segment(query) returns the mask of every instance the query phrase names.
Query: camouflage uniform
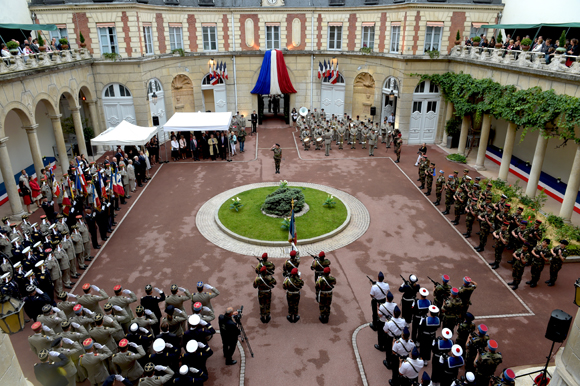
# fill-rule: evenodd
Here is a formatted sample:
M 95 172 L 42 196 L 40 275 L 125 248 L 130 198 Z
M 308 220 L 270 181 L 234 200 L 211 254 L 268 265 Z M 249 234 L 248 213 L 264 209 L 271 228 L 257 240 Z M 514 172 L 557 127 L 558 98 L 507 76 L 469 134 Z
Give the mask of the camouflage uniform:
M 426 171 L 425 180 L 426 187 L 427 189 L 426 196 L 429 196 L 431 193 L 433 181 L 434 165 L 432 165 L 428 167 Z
M 503 251 L 504 251 L 506 246 L 509 242 L 510 237 L 508 230 L 500 230 L 494 232 L 494 238 L 497 233 L 497 237 L 494 245 L 495 251 L 495 260 L 493 264 L 494 267 L 497 268 L 501 262 L 502 258 Z M 505 243 L 501 240 L 500 235 L 505 241 Z
M 488 386 L 491 376 L 494 375 L 497 368 L 502 362 L 502 354 L 498 352 L 485 352 L 481 354 L 477 360 L 476 365 L 475 377 L 477 386 Z
M 467 343 L 466 349 L 465 362 L 465 372 L 473 372 L 474 368 L 474 362 L 477 356 L 477 353 L 485 349 L 490 338 L 487 334 L 476 334 L 471 336 Z
M 470 299 L 473 293 L 477 286 L 473 281 L 468 285 L 460 286 L 458 296 L 462 302 L 462 307 L 460 313 L 460 320 L 463 319 L 468 310 L 471 303 Z
M 266 272 L 259 274 L 254 281 L 253 286 L 258 289 L 258 299 L 260 307 L 260 313 L 262 322 L 267 323 L 270 318 L 271 292 L 272 288 L 277 284 L 275 279 L 271 275 Z
M 270 149 L 274 152 L 274 156 L 273 156 L 275 164 L 276 172 L 277 173 L 281 172 L 280 171 L 280 165 L 282 158 L 282 149 L 280 148 L 272 148 L 274 149 Z
M 304 286 L 304 282 L 297 273 L 296 275 L 290 275 L 286 277 L 283 283 L 283 287 L 286 292 L 286 296 L 288 304 L 288 314 L 287 319 L 291 322 L 295 322 L 299 319 L 298 310 L 299 303 L 300 299 L 300 289 Z
M 513 269 L 512 273 L 513 281 L 507 285 L 512 285 L 512 289 L 516 289 L 521 281 L 524 271 L 526 264 L 530 257 L 530 253 L 525 246 L 522 248 L 517 250 L 514 254 L 516 256 L 520 259 L 514 257 Z
M 440 204 L 443 187 L 443 186 L 445 182 L 445 178 L 443 174 L 441 174 L 437 177 L 436 182 L 436 200 L 435 205 L 439 205 Z
M 559 258 L 560 252 L 564 260 L 568 255 L 568 251 L 564 248 L 558 246 L 552 249 L 556 256 L 552 256 L 550 262 L 550 275 L 549 284 L 553 285 L 557 279 L 558 273 L 562 266 L 563 260 Z
M 471 334 L 475 332 L 476 327 L 472 321 L 465 320 L 458 325 L 457 336 L 455 340 L 455 343 L 461 346 L 465 353 L 465 348 L 466 342 L 468 338 Z
M 448 214 L 450 212 L 450 208 L 454 201 L 455 185 L 454 181 L 452 177 L 450 177 L 446 183 L 445 186 L 445 209 L 444 214 Z
M 322 274 L 316 282 L 315 287 L 317 291 L 317 300 L 319 304 L 320 315 L 319 319 L 324 323 L 327 323 L 329 318 L 331 308 L 332 298 L 333 293 L 331 292 L 336 284 L 336 279 L 329 274 Z
M 329 267 L 331 263 L 330 262 L 326 257 L 322 258 L 319 257 L 314 259 L 312 264 L 310 268 L 314 271 L 315 275 L 315 284 L 318 280 L 319 276 L 321 276 L 323 273 L 324 268 Z
M 449 284 L 445 283 L 436 286 L 433 293 L 434 299 L 434 305 L 441 309 L 442 306 L 445 300 L 450 296 L 450 292 L 452 288 Z
M 551 256 L 549 249 L 544 247 L 540 244 L 534 248 L 533 252 L 531 255 L 531 280 L 526 284 L 530 284 L 533 287 L 535 287 L 540 279 L 541 274 L 544 268 L 545 264 L 548 260 L 548 256 Z M 534 253 L 537 255 L 535 257 Z
M 469 237 L 471 236 L 472 229 L 476 216 L 476 210 L 475 201 L 471 200 L 470 201 L 466 207 L 465 211 L 466 215 L 465 221 L 466 225 L 466 233 L 464 233 L 464 236 Z
M 442 328 L 449 328 L 452 332 L 460 319 L 462 308 L 463 310 L 463 304 L 461 300 L 458 296 L 447 298 L 442 306 L 441 313 L 443 315 L 442 322 Z

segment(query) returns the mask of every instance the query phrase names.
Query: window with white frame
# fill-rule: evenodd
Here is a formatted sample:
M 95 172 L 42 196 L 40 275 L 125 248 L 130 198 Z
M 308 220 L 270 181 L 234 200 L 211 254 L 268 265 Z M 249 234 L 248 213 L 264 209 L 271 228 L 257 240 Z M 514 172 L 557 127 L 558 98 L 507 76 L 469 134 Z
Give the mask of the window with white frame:
M 362 28 L 362 47 L 370 48 L 371 50 L 374 49 L 374 45 L 375 27 L 374 23 L 363 23 Z
M 266 23 L 266 50 L 276 49 L 280 49 L 280 24 L 272 23 Z
M 57 30 L 55 31 L 49 31 L 50 33 L 50 39 L 55 38 L 58 40 L 57 41 L 62 38 L 68 38 L 68 34 L 67 30 L 66 25 L 62 24 L 57 24 Z
M 426 30 L 425 45 L 424 52 L 437 50 L 438 52 L 440 49 L 441 42 L 442 28 L 443 28 L 442 23 L 428 23 Z
M 391 27 L 391 33 L 390 52 L 393 53 L 399 53 L 400 30 L 400 23 L 398 24 L 392 24 Z
M 482 26 L 487 24 L 489 23 L 472 23 L 471 29 L 470 32 L 470 38 L 477 36 L 481 36 L 483 34 L 485 37 L 487 34 L 487 28 L 482 28 Z
M 145 52 L 146 55 L 151 55 L 155 52 L 153 50 L 152 25 L 150 24 L 144 24 L 143 27 L 143 33 Z
M 182 28 L 181 24 L 169 24 L 170 47 L 171 50 L 179 49 L 183 49 L 183 41 Z
M 328 25 L 328 50 L 341 50 L 342 46 L 342 23 L 334 24 L 333 23 Z
M 217 28 L 216 24 L 202 24 L 203 46 L 204 51 L 217 51 Z
M 99 40 L 101 53 L 119 53 L 116 32 L 115 28 L 114 23 L 98 24 L 97 27 L 99 35 Z

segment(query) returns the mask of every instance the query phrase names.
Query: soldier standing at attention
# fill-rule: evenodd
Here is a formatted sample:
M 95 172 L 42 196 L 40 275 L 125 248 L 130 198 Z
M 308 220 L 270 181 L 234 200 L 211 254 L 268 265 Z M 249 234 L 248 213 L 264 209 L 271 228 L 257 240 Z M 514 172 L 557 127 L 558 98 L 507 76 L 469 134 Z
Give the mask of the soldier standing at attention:
M 492 235 L 496 241 L 494 245 L 495 253 L 495 258 L 494 262 L 489 263 L 493 269 L 498 269 L 502 259 L 502 255 L 504 250 L 506 246 L 509 242 L 509 234 L 508 229 L 509 223 L 508 221 L 504 221 L 501 226 L 500 230 L 496 230 Z
M 562 268 L 562 264 L 568 255 L 568 251 L 566 250 L 566 246 L 570 243 L 566 240 L 561 240 L 560 245 L 552 249 L 551 252 L 552 256 L 550 260 L 550 279 L 546 282 L 549 286 L 553 286 L 556 282 L 559 270 Z
M 372 282 L 372 286 L 370 292 L 371 301 L 372 317 L 372 321 L 370 325 L 371 329 L 376 330 L 376 323 L 378 319 L 378 314 L 377 310 L 379 306 L 379 304 L 383 304 L 386 300 L 387 292 L 389 292 L 390 286 L 386 283 L 384 283 L 384 276 L 383 272 L 378 272 L 378 282 Z
M 517 289 L 523 275 L 524 270 L 526 265 L 530 258 L 529 247 L 529 243 L 525 242 L 522 248 L 513 253 L 513 259 L 514 259 L 512 275 L 513 281 L 506 284 L 510 285 L 513 290 Z
M 283 287 L 286 291 L 286 296 L 288 304 L 288 311 L 287 320 L 292 323 L 296 323 L 300 318 L 298 311 L 299 304 L 300 298 L 300 289 L 304 286 L 304 281 L 300 278 L 300 274 L 297 268 L 293 268 L 290 272 L 290 275 L 286 277 L 283 283 Z
M 491 376 L 493 376 L 499 365 L 503 360 L 501 352 L 496 352 L 498 345 L 495 340 L 489 340 L 487 345 L 489 352 L 478 353 L 475 360 L 475 374 L 477 382 L 476 381 L 477 386 L 488 386 Z
M 427 169 L 426 171 L 425 182 L 427 190 L 426 194 L 425 195 L 430 197 L 432 188 L 433 182 L 433 175 L 435 172 L 435 163 L 430 163 L 430 165 Z
M 275 266 L 272 262 L 268 261 L 268 257 L 267 253 L 263 253 L 261 261 L 260 259 L 259 262 L 255 269 L 256 274 L 258 274 L 261 272 L 261 268 L 265 266 L 270 275 L 274 275 L 275 270 Z
M 441 324 L 438 316 L 439 312 L 439 308 L 434 305 L 429 306 L 429 311 L 431 316 L 421 320 L 419 327 L 421 331 L 419 338 L 420 346 L 420 355 L 425 362 L 426 367 L 431 359 L 432 348 L 432 344 L 435 338 L 436 333 L 439 328 Z
M 450 277 L 446 274 L 442 276 L 442 284 L 435 285 L 433 294 L 434 296 L 434 305 L 441 308 L 445 300 L 450 296 L 450 292 L 452 288 L 448 283 L 450 281 Z
M 288 277 L 291 273 L 291 272 L 294 268 L 298 269 L 300 262 L 300 258 L 296 250 L 292 250 L 291 252 L 290 250 L 290 258 L 286 260 L 283 266 L 283 275 L 284 277 Z
M 484 324 L 480 324 L 477 329 L 477 334 L 471 334 L 467 342 L 466 349 L 466 360 L 465 371 L 473 371 L 475 358 L 477 357 L 478 352 L 482 350 L 486 347 L 488 342 L 490 338 L 487 334 L 489 328 Z
M 317 300 L 319 304 L 319 308 L 320 312 L 319 320 L 324 324 L 328 323 L 331 307 L 334 286 L 336 285 L 336 279 L 330 275 L 331 270 L 328 266 L 324 268 L 322 276 L 320 276 L 316 282 L 315 287 L 318 293 Z
M 342 150 L 343 148 L 343 142 L 344 144 L 346 130 L 343 124 L 341 123 L 339 123 L 337 130 L 337 142 L 339 150 Z
M 467 312 L 463 318 L 463 322 L 458 325 L 457 337 L 455 343 L 461 346 L 465 350 L 466 341 L 471 334 L 475 332 L 475 326 L 473 323 L 474 317 L 471 313 Z
M 453 181 L 454 177 L 450 174 L 446 183 L 445 184 L 445 211 L 442 212 L 443 215 L 446 215 L 450 213 L 450 208 L 453 203 L 453 199 L 455 191 L 455 186 Z
M 331 263 L 330 262 L 326 257 L 324 251 L 321 251 L 318 256 L 319 257 L 314 257 L 314 260 L 310 268 L 314 271 L 315 275 L 315 284 L 318 280 L 319 276 L 321 276 L 323 273 L 324 268 L 329 267 Z
M 439 175 L 436 180 L 436 200 L 437 201 L 433 202 L 435 206 L 439 206 L 440 204 L 443 187 L 445 183 L 444 171 L 443 170 L 439 170 Z
M 425 288 L 421 288 L 419 292 L 421 298 L 417 300 L 416 304 L 414 308 L 415 312 L 413 313 L 412 326 L 412 340 L 416 342 L 419 335 L 419 325 L 421 320 L 427 317 L 428 312 L 431 305 L 431 301 L 426 298 L 429 296 L 429 291 Z
M 351 122 L 351 126 L 349 130 L 349 131 L 351 142 L 351 149 L 356 149 L 355 144 L 356 146 L 356 140 L 357 130 Z
M 483 251 L 487 242 L 487 237 L 492 227 L 493 215 L 491 206 L 485 206 L 485 213 L 479 214 L 478 218 L 480 221 L 480 245 L 474 249 L 479 252 Z
M 458 295 L 462 302 L 462 308 L 460 313 L 460 317 L 458 320 L 458 322 L 462 320 L 468 309 L 471 304 L 472 304 L 470 300 L 474 290 L 477 288 L 477 283 L 473 281 L 470 277 L 466 276 L 463 279 L 464 285 L 460 287 Z
M 374 156 L 374 150 L 376 146 L 378 137 L 375 130 L 371 130 L 371 131 L 368 137 L 369 149 L 369 156 Z
M 466 197 L 461 186 L 458 186 L 456 192 L 454 196 L 454 210 L 455 216 L 454 221 L 450 223 L 454 225 L 459 225 L 460 216 L 462 213 L 464 201 L 465 201 Z
M 275 167 L 276 169 L 275 174 L 280 174 L 280 165 L 282 158 L 282 149 L 281 149 L 279 144 L 275 144 L 271 149 L 274 153 L 273 159 L 274 157 Z
M 415 303 L 417 294 L 420 290 L 420 286 L 418 283 L 418 278 L 413 274 L 409 276 L 409 281 L 404 281 L 399 288 L 399 292 L 404 293 L 401 300 L 402 316 L 407 324 L 409 324 L 412 322 L 413 310 L 413 306 Z
M 275 286 L 277 284 L 275 278 L 272 277 L 266 266 L 262 266 L 258 275 L 255 279 L 253 283 L 253 287 L 258 289 L 258 299 L 260 307 L 260 319 L 264 324 L 269 322 L 271 319 L 270 313 L 271 295 L 271 291 Z
M 536 287 L 541 275 L 545 265 L 549 260 L 550 252 L 548 247 L 550 243 L 550 239 L 544 239 L 541 244 L 536 246 L 531 252 L 531 280 L 526 282 L 532 288 Z
M 400 161 L 401 152 L 402 142 L 403 142 L 401 137 L 402 135 L 400 132 L 397 137 L 396 137 L 394 141 L 395 153 L 397 155 L 397 159 L 395 162 L 395 163 L 399 163 Z
M 329 129 L 330 128 L 327 128 L 324 134 L 325 152 L 325 156 L 329 156 L 329 152 L 331 148 L 332 138 L 332 134 Z
M 462 235 L 466 238 L 470 238 L 472 230 L 473 224 L 477 215 L 476 206 L 477 200 L 478 199 L 473 197 L 469 199 L 468 198 L 468 203 L 465 209 L 466 217 L 465 221 L 466 225 L 466 231 L 467 232 Z

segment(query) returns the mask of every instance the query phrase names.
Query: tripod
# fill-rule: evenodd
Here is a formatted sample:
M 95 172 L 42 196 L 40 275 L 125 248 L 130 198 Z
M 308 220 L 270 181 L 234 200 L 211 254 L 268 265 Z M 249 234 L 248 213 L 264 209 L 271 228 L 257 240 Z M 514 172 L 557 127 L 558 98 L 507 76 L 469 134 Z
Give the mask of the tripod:
M 519 375 L 515 378 L 517 378 L 537 373 L 542 373 L 539 380 L 534 380 L 535 384 L 539 386 L 545 386 L 548 384 L 547 373 L 547 368 L 552 357 L 552 353 L 554 348 L 555 342 L 556 341 L 552 341 L 552 343 L 549 355 L 547 356 L 547 360 L 544 369 L 520 375 Z

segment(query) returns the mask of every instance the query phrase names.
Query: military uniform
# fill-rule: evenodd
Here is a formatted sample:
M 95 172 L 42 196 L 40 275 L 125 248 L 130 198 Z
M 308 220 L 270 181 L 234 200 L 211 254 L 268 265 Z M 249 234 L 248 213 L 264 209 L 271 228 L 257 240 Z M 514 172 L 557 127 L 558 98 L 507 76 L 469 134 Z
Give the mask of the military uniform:
M 445 215 L 450 213 L 450 209 L 452 204 L 454 203 L 453 199 L 455 192 L 456 189 L 452 174 L 451 176 L 450 174 L 447 183 L 446 181 L 445 188 L 445 211 L 442 213 Z
M 483 325 L 478 326 L 479 332 L 475 334 L 472 334 L 467 343 L 466 350 L 466 359 L 465 372 L 469 371 L 473 372 L 474 366 L 474 362 L 477 356 L 477 353 L 485 348 L 490 338 L 486 333 L 487 331 L 487 326 Z
M 425 195 L 427 196 L 431 195 L 432 188 L 433 182 L 433 175 L 435 171 L 435 164 L 433 163 L 432 162 L 426 170 L 425 181 L 427 191 Z
M 550 278 L 547 286 L 553 286 L 557 279 L 559 271 L 562 267 L 563 260 L 568 256 L 568 252 L 566 248 L 560 245 L 552 249 L 552 256 L 550 260 Z M 565 240 L 561 240 L 566 242 L 560 244 L 568 245 L 568 242 Z
M 550 252 L 544 242 L 534 248 L 530 256 L 531 260 L 531 280 L 525 283 L 530 285 L 532 288 L 536 287 L 540 279 L 541 274 L 545 266 L 545 263 L 550 261 L 549 260 L 548 256 L 551 256 Z
M 77 369 L 79 359 L 80 355 L 84 354 L 84 350 L 79 342 L 73 341 L 73 344 L 66 344 L 67 347 L 64 347 L 65 343 L 63 342 L 63 347 L 56 347 L 52 349 L 57 352 L 66 356 L 70 360 L 62 369 L 68 381 L 68 386 L 75 386 L 77 381 L 82 383 L 86 378 L 86 374 L 78 370 Z
M 355 149 L 357 132 L 357 128 L 353 126 L 352 125 L 349 131 L 351 143 L 351 149 Z
M 442 284 L 437 285 L 434 289 L 433 295 L 434 297 L 434 305 L 438 307 L 439 308 L 441 308 L 444 302 L 450 295 L 451 290 L 452 288 L 447 282 L 443 282 Z
M 502 259 L 503 252 L 507 244 L 509 243 L 510 237 L 509 233 L 507 229 L 501 229 L 494 232 L 492 236 L 496 239 L 494 246 L 495 252 L 495 259 L 493 263 L 490 263 L 493 269 L 497 269 Z M 508 225 L 505 222 L 504 225 Z
M 473 293 L 477 287 L 477 283 L 473 282 L 470 277 L 464 277 L 464 285 L 459 288 L 458 296 L 462 303 L 462 307 L 460 311 L 460 320 L 462 320 L 467 312 L 471 303 L 470 299 Z
M 275 173 L 278 174 L 280 173 L 280 165 L 282 158 L 282 149 L 278 146 L 277 148 L 273 148 L 270 150 L 274 152 L 273 159 L 274 157 L 274 159 L 276 171 Z
M 369 149 L 369 156 L 374 156 L 374 150 L 376 147 L 378 137 L 375 131 L 371 131 L 371 132 L 368 137 Z
M 494 351 L 485 352 L 479 355 L 480 356 L 476 359 L 475 370 L 475 374 L 476 382 L 477 386 L 488 386 L 491 376 L 494 375 L 497 368 L 503 361 L 502 354 Z M 497 343 L 490 341 L 489 344 L 495 343 L 495 347 L 497 347 Z
M 108 296 L 104 290 L 98 289 L 100 296 L 96 295 L 89 294 L 85 294 L 81 295 L 78 299 L 79 304 L 97 314 L 104 314 L 104 310 L 100 307 L 99 302 L 103 301 L 108 299 Z M 86 283 L 83 287 L 85 290 Z
M 483 251 L 487 242 L 488 236 L 492 229 L 493 213 L 491 211 L 491 207 L 487 207 L 485 213 L 481 213 L 478 217 L 480 221 L 480 244 L 475 250 L 479 252 Z
M 454 220 L 451 224 L 457 225 L 459 224 L 460 216 L 462 213 L 466 197 L 461 188 L 459 186 L 456 193 L 454 196 L 454 212 L 455 216 Z
M 425 318 L 420 321 L 419 328 L 421 332 L 419 335 L 420 349 L 420 354 L 421 358 L 425 361 L 425 365 L 431 359 L 432 347 L 432 343 L 435 338 L 436 333 L 440 326 L 441 325 L 439 317 L 437 316 L 438 312 L 438 307 L 432 305 L 429 309 L 430 309 L 431 316 Z
M 329 267 L 331 263 L 330 262 L 322 252 L 321 252 L 318 257 L 314 259 L 310 268 L 314 271 L 315 277 L 315 283 L 317 282 L 319 277 L 323 274 L 324 268 Z
M 216 297 L 221 294 L 216 288 L 208 285 L 208 284 L 202 285 L 201 292 L 200 290 L 199 281 L 198 286 L 198 292 L 191 295 L 192 305 L 192 309 L 193 311 L 193 306 L 196 302 L 200 302 L 204 306 L 208 308 L 213 311 L 213 307 L 210 300 Z M 208 287 L 210 291 L 203 291 L 203 289 L 207 289 Z
M 328 323 L 331 307 L 333 293 L 333 289 L 336 284 L 336 279 L 330 275 L 330 267 L 325 268 L 326 272 L 321 275 L 316 282 L 315 287 L 317 291 L 317 300 L 319 304 L 320 315 L 319 318 L 322 323 Z
M 344 143 L 346 130 L 342 124 L 340 124 L 337 129 L 337 142 L 339 150 L 341 150 L 343 149 L 343 145 Z
M 332 134 L 328 129 L 324 134 L 323 139 L 324 137 L 325 151 L 325 156 L 329 156 L 329 152 L 331 149 L 332 138 Z
M 79 368 L 84 369 L 91 385 L 101 385 L 109 375 L 109 371 L 107 369 L 107 362 L 112 355 L 112 353 L 107 346 L 103 345 L 97 352 L 92 352 L 84 354 L 79 357 Z
M 165 366 L 165 370 L 166 374 L 162 376 L 149 376 L 139 379 L 138 386 L 159 386 L 163 385 L 167 383 L 172 379 L 175 372 L 169 367 Z M 147 364 L 145 369 L 147 370 Z M 151 368 L 151 372 L 154 370 Z
M 184 291 L 181 291 L 186 295 L 177 295 L 177 290 L 181 289 L 174 284 L 171 288 L 172 294 L 166 297 L 165 301 L 165 305 L 171 305 L 177 309 L 180 309 L 185 315 L 185 309 L 183 303 L 191 299 L 191 293 L 185 288 L 180 288 Z
M 463 322 L 458 325 L 457 333 L 456 336 L 455 343 L 461 346 L 465 352 L 465 346 L 468 338 L 471 334 L 475 332 L 476 327 L 473 323 L 473 315 L 466 313 L 466 317 L 464 318 Z
M 441 312 L 443 316 L 442 325 L 443 328 L 448 328 L 453 332 L 455 327 L 460 319 L 461 317 L 461 313 L 463 308 L 463 304 L 461 300 L 458 296 L 458 290 L 454 287 L 451 292 L 452 296 L 446 299 L 441 309 Z
M 146 354 L 142 346 L 138 345 L 136 346 L 137 353 L 134 353 L 128 350 L 126 351 L 117 353 L 112 356 L 112 361 L 115 368 L 119 374 L 128 379 L 132 382 L 136 382 L 143 374 L 143 369 L 139 361 L 141 358 L 145 357 Z M 121 341 L 120 345 L 127 345 L 126 342 Z
M 253 282 L 253 287 L 258 289 L 258 299 L 260 307 L 260 318 L 263 323 L 268 323 L 270 319 L 271 290 L 274 288 L 277 283 L 275 279 L 271 275 L 265 266 L 261 268 L 260 272 Z
M 530 257 L 530 254 L 528 250 L 528 246 L 524 245 L 522 248 L 517 250 L 514 254 L 514 258 L 513 269 L 512 273 L 513 281 L 507 284 L 512 286 L 512 289 L 517 289 L 523 275 L 525 267 Z
M 286 296 L 288 304 L 288 313 L 287 318 L 292 324 L 298 321 L 300 317 L 298 313 L 298 310 L 300 298 L 300 289 L 304 286 L 304 282 L 299 276 L 297 268 L 293 268 L 290 275 L 286 277 L 283 283 L 283 289 L 286 290 Z
M 465 220 L 466 226 L 466 231 L 463 235 L 467 238 L 471 237 L 472 230 L 473 224 L 477 215 L 476 208 L 476 201 L 472 198 L 470 198 L 468 204 L 465 209 L 466 216 Z
M 440 205 L 443 187 L 445 183 L 445 178 L 442 170 L 439 170 L 439 175 L 436 180 L 436 201 L 433 203 L 437 206 Z

